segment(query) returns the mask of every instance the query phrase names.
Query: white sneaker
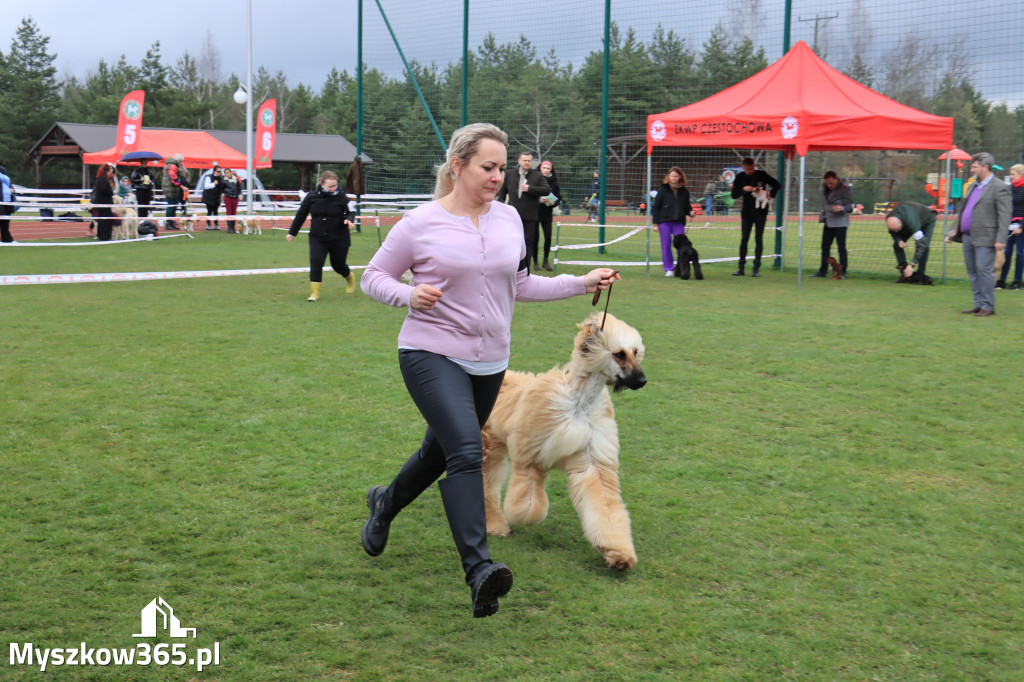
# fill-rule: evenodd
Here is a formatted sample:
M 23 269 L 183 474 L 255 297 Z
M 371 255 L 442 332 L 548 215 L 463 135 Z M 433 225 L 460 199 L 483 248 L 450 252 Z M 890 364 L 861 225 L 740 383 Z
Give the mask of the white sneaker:
M 672 277 L 674 276 L 674 272 L 672 271 L 665 271 L 665 276 L 668 277 Z

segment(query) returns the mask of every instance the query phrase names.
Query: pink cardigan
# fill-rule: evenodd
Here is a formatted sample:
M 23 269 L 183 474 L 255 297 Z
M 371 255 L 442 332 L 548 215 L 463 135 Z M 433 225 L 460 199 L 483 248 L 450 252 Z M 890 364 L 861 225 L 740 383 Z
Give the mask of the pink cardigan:
M 431 311 L 409 310 L 398 337 L 398 345 L 417 348 L 468 361 L 492 362 L 509 359 L 511 338 L 510 328 L 516 300 L 529 301 L 557 300 L 585 293 L 584 277 L 544 277 L 528 275 L 526 270 L 518 271 L 519 263 L 526 256 L 522 222 L 516 210 L 507 205 L 492 201 L 489 212 L 479 218 L 479 230 L 468 217 L 454 217 L 433 200 L 409 212 L 394 226 L 360 278 L 363 292 L 381 302 L 396 307 L 408 307 L 413 287 L 398 280 L 407 269 L 412 269 L 416 284 L 430 284 L 444 293 Z

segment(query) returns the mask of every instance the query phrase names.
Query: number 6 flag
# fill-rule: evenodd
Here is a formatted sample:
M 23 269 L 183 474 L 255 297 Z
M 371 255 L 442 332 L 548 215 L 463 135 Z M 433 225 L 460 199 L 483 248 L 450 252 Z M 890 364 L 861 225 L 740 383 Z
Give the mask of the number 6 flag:
M 271 99 L 266 101 L 260 106 L 257 117 L 257 122 L 254 161 L 254 169 L 272 168 L 272 158 L 276 137 L 276 99 Z
M 145 90 L 136 90 L 126 95 L 120 104 L 116 143 L 115 148 L 118 153 L 122 155 L 127 152 L 136 151 L 140 141 L 139 136 L 142 122 Z

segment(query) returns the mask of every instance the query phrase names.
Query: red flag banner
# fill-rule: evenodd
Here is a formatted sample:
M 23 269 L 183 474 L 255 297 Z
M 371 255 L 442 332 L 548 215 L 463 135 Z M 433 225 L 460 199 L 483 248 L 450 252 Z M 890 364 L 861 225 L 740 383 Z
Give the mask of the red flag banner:
M 276 138 L 276 99 L 271 99 L 266 101 L 260 106 L 257 117 L 256 142 L 256 148 L 254 162 L 254 169 L 272 168 L 272 159 Z
M 145 94 L 145 90 L 137 90 L 127 94 L 122 100 L 119 109 L 119 116 L 115 148 L 118 154 L 137 150 L 139 143 L 139 133 L 141 128 Z

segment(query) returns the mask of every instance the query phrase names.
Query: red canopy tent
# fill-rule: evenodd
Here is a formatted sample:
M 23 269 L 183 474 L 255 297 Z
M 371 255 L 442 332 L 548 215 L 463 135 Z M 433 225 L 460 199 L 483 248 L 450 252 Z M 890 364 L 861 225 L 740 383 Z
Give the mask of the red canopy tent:
M 787 157 L 801 156 L 801 181 L 804 176 L 804 156 L 810 151 L 870 150 L 879 149 L 949 149 L 953 147 L 953 119 L 929 114 L 901 104 L 874 91 L 834 69 L 818 57 L 804 41 L 800 41 L 782 58 L 757 74 L 699 102 L 675 110 L 647 116 L 648 182 L 650 186 L 650 156 L 653 148 L 658 146 L 740 148 L 784 151 Z M 802 252 L 803 203 L 801 195 L 800 210 L 801 256 Z
M 167 158 L 180 153 L 184 159 L 184 165 L 191 168 L 211 168 L 215 160 L 221 167 L 238 168 L 246 168 L 246 156 L 220 141 L 204 131 L 153 129 L 142 128 L 139 132 L 139 149 L 156 152 Z M 85 164 L 118 163 L 121 156 L 114 146 L 106 150 L 82 155 Z M 137 166 L 139 162 L 120 162 Z

